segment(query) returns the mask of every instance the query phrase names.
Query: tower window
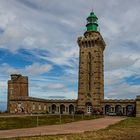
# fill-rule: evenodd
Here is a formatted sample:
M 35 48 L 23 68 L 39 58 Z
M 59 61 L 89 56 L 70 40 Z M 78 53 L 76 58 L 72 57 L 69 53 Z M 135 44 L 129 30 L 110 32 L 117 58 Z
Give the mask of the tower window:
M 91 63 L 92 65 L 91 60 L 91 56 L 92 58 L 90 51 L 88 54 L 88 80 L 89 78 L 88 85 L 88 89 L 90 92 L 91 88 L 91 76 L 92 68 Z

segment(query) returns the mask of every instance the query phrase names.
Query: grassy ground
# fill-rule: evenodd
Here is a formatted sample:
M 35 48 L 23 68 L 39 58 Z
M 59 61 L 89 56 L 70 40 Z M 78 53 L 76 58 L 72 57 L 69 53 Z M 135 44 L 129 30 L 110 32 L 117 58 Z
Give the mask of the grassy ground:
M 122 121 L 116 124 L 112 125 L 105 129 L 100 130 L 95 132 L 89 132 L 77 134 L 64 135 L 50 136 L 35 137 L 17 138 L 9 139 L 12 140 L 140 140 L 140 118 L 129 118 L 127 119 Z
M 0 130 L 14 129 L 19 128 L 26 128 L 39 126 L 48 125 L 59 124 L 68 123 L 70 122 L 83 120 L 94 119 L 99 117 L 101 116 L 90 116 L 74 115 L 76 116 L 68 115 L 61 115 L 61 119 L 60 120 L 60 115 L 43 115 L 41 116 L 29 116 L 13 117 L 0 117 Z

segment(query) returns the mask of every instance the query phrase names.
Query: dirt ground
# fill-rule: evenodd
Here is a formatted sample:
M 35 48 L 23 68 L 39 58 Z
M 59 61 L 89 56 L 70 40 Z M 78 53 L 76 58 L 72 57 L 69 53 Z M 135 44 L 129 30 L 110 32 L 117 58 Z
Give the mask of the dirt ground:
M 30 136 L 34 136 L 53 135 L 62 134 L 79 133 L 89 131 L 93 131 L 105 128 L 110 125 L 118 122 L 126 118 L 120 117 L 104 117 L 106 118 L 101 118 L 93 120 L 87 120 L 83 121 L 75 122 L 59 125 L 52 125 L 30 128 L 19 129 L 7 130 L 1 130 L 0 133 L 0 138 L 8 138 L 17 137 Z

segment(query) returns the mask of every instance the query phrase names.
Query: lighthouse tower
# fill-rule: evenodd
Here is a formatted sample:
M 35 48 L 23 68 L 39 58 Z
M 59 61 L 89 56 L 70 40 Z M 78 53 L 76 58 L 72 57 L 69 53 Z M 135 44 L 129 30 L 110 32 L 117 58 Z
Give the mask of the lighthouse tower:
M 82 110 L 87 113 L 90 113 L 94 110 L 92 109 L 97 109 L 101 108 L 101 102 L 104 98 L 104 63 L 103 54 L 105 47 L 105 43 L 98 29 L 98 19 L 94 12 L 91 12 L 89 16 L 87 18 L 86 31 L 83 36 L 79 37 L 77 41 L 80 49 L 79 62 L 79 72 L 78 91 L 78 104 L 77 108 L 78 110 Z

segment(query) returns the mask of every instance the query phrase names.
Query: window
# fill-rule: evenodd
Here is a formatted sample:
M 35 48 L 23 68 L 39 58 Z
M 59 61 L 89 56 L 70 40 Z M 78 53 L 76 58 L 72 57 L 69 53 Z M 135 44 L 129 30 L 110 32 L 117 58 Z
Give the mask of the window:
M 91 113 L 92 111 L 92 106 L 87 106 L 87 113 Z
M 35 104 L 33 104 L 32 109 L 35 110 Z
M 41 110 L 41 105 L 39 105 L 39 110 Z
M 111 107 L 113 113 L 115 111 L 114 107 Z
M 44 110 L 46 110 L 46 104 L 44 107 Z

